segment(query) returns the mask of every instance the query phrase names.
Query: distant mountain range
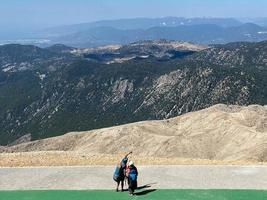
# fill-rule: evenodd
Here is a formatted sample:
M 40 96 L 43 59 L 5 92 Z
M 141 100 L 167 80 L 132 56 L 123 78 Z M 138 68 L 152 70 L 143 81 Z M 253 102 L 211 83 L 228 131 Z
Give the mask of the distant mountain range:
M 59 135 L 72 131 L 88 130 L 150 119 L 163 119 L 172 117 L 211 106 L 218 103 L 244 105 L 253 104 L 267 105 L 267 42 L 252 43 L 242 42 L 219 45 L 205 46 L 184 42 L 158 40 L 156 41 L 143 41 L 127 45 L 119 45 L 103 47 L 95 49 L 78 49 L 59 44 L 48 48 L 42 48 L 27 45 L 4 45 L 0 47 L 0 145 L 10 144 L 25 135 L 33 140 Z
M 254 23 L 260 26 L 262 26 L 267 27 L 267 18 L 266 17 L 264 18 L 255 18 L 242 20 L 242 21 L 247 22 Z
M 193 18 L 171 17 L 166 17 L 162 18 L 141 18 L 127 19 L 109 20 L 99 21 L 88 23 L 79 24 L 64 26 L 55 27 L 46 29 L 39 33 L 45 36 L 46 33 L 48 37 L 54 36 L 58 36 L 71 34 L 79 32 L 88 31 L 86 30 L 96 28 L 103 27 L 111 27 L 115 29 L 128 30 L 143 29 L 143 30 L 155 27 L 175 27 L 183 25 L 201 25 L 206 24 L 206 25 L 210 24 L 215 25 L 222 27 L 228 27 L 239 26 L 243 24 L 243 23 L 235 19 L 231 18 Z
M 81 48 L 96 47 L 106 45 L 120 44 L 123 45 L 143 40 L 157 40 L 161 39 L 187 41 L 202 44 L 221 44 L 240 41 L 257 42 L 267 40 L 267 30 L 266 26 L 267 22 L 264 18 L 260 19 L 246 20 L 251 23 L 242 22 L 232 18 L 190 18 L 166 17 L 153 19 L 146 18 L 124 19 L 100 21 L 88 23 L 72 25 L 55 27 L 43 30 L 30 34 L 27 38 L 15 40 L 10 40 L 0 41 L 1 44 L 8 43 L 31 44 L 43 47 L 58 43 Z
M 123 30 L 118 29 L 111 27 L 100 27 L 92 28 L 72 34 L 59 36 L 60 37 L 50 38 L 52 43 L 61 43 L 72 46 L 79 47 L 95 47 L 104 45 L 117 44 L 127 44 L 141 40 L 156 40 L 160 39 L 188 41 L 196 43 L 205 44 L 213 44 L 215 43 L 220 44 L 239 41 L 246 41 L 255 42 L 262 41 L 267 39 L 267 29 L 254 24 L 244 24 L 240 26 L 226 28 L 211 24 L 207 25 L 183 25 L 175 27 L 155 27 L 147 29 Z
M 76 25 L 57 27 L 45 30 L 40 33 L 40 37 L 47 38 L 53 43 L 60 43 L 77 47 L 94 47 L 113 44 L 127 44 L 142 40 L 156 40 L 161 39 L 187 41 L 203 44 L 226 43 L 240 41 L 246 41 L 255 42 L 265 40 L 267 39 L 267 28 L 251 23 L 243 23 L 237 20 L 230 18 L 223 19 L 217 18 L 191 18 L 191 19 L 171 17 L 166 18 L 152 19 L 142 18 L 132 19 L 110 20 Z

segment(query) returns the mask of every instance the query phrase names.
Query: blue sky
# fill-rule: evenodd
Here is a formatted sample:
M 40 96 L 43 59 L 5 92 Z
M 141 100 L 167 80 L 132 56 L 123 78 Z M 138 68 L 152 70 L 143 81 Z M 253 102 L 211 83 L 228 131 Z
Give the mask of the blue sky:
M 0 0 L 0 29 L 13 29 L 20 30 L 28 28 L 32 29 L 36 29 L 53 26 L 60 25 L 88 22 L 97 20 L 110 19 L 140 17 L 156 17 L 171 16 L 194 17 L 210 16 L 217 17 L 234 17 L 238 18 L 251 17 L 267 17 L 267 0 Z

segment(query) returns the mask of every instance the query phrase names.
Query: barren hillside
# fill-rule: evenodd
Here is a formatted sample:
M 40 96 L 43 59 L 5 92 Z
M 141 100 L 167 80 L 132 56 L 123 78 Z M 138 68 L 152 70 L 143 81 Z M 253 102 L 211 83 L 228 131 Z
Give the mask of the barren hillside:
M 31 142 L 21 144 L 6 148 L 0 148 L 1 152 L 60 151 L 73 151 L 82 153 L 99 154 L 121 154 L 133 150 L 136 156 L 146 156 L 170 158 L 204 159 L 233 161 L 241 160 L 263 162 L 267 162 L 267 106 L 252 105 L 247 107 L 217 105 L 197 112 L 192 112 L 172 119 L 159 121 L 147 121 L 108 128 L 84 132 L 73 132 L 62 136 Z

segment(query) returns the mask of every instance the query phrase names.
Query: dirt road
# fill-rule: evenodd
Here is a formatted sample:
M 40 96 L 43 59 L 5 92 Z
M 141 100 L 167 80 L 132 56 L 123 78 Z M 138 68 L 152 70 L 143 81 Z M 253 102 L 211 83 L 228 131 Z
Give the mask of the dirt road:
M 152 188 L 171 189 L 187 188 L 194 189 L 211 189 L 215 188 L 220 189 L 267 189 L 267 166 L 143 166 L 139 168 L 139 185 L 152 184 Z M 90 166 L 86 167 L 46 167 L 24 168 L 0 168 L 0 190 L 22 190 L 37 189 L 65 189 L 69 190 L 74 189 L 114 189 L 115 184 L 112 179 L 112 176 L 114 168 L 113 166 Z

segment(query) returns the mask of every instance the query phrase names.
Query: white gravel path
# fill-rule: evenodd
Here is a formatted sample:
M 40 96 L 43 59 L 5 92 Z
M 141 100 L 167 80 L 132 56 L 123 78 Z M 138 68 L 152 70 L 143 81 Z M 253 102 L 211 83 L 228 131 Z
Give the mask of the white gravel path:
M 171 189 L 187 188 L 192 189 L 267 189 L 267 166 L 142 166 L 137 169 L 139 169 L 139 175 L 138 180 L 139 186 L 153 183 L 152 184 L 152 188 Z M 114 166 L 89 166 L 87 167 L 45 167 L 23 168 L 0 168 L 0 190 L 17 190 L 60 189 L 74 190 L 93 189 L 114 189 L 115 184 L 112 178 Z

